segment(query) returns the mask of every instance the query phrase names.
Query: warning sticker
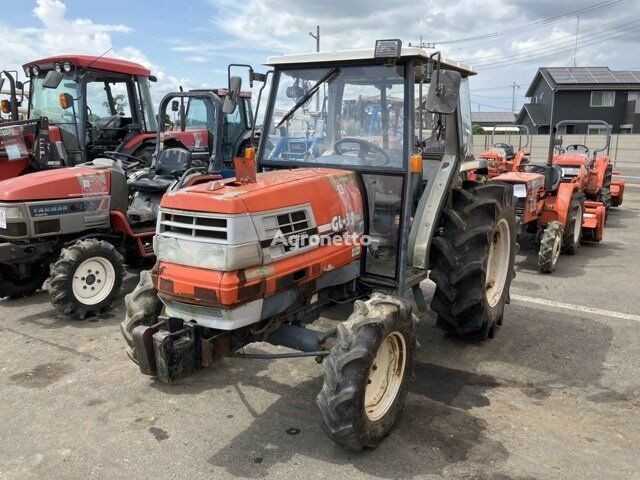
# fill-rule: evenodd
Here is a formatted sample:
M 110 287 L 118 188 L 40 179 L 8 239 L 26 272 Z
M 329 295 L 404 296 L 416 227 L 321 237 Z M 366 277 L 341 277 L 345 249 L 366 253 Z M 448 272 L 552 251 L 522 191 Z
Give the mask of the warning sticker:
M 10 161 L 22 159 L 29 156 L 28 150 L 25 144 L 23 131 L 22 127 L 15 126 L 13 127 L 4 127 L 0 128 L 0 147 L 5 149 L 7 156 Z

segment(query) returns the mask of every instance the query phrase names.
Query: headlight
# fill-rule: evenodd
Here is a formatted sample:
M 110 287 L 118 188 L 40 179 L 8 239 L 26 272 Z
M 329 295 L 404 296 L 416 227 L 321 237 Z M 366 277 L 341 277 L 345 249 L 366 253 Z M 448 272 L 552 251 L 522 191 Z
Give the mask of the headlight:
M 22 219 L 24 218 L 22 210 L 20 207 L 4 207 L 0 206 L 0 210 L 3 212 L 0 215 L 2 216 L 6 219 Z
M 54 66 L 54 70 L 59 73 L 63 72 L 62 71 L 62 66 L 59 64 L 55 64 Z
M 66 61 L 65 63 L 64 61 L 63 68 L 64 72 L 68 72 L 67 73 L 71 72 L 72 68 L 72 66 L 71 62 Z
M 260 265 L 262 261 L 262 252 L 258 242 L 253 242 L 237 245 L 227 245 L 208 243 L 158 235 L 155 239 L 155 249 L 158 260 L 183 265 L 218 271 L 233 271 L 252 266 Z
M 31 71 L 29 67 L 24 67 L 24 72 L 26 77 L 30 77 L 31 75 Z
M 38 76 L 40 72 L 40 68 L 34 65 L 31 69 L 33 76 Z

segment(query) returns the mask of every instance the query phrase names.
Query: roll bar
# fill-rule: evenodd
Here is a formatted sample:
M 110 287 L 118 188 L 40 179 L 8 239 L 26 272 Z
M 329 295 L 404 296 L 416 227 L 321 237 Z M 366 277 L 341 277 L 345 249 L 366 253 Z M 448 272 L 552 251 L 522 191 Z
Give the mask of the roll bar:
M 529 146 L 531 138 L 530 129 L 525 125 L 502 124 L 500 125 L 495 125 L 492 130 L 491 139 L 491 145 L 494 145 L 494 138 L 495 132 L 497 128 L 517 128 L 520 136 L 519 148 L 525 148 Z M 522 131 L 526 136 L 526 141 L 525 146 L 521 144 Z
M 188 92 L 171 92 L 165 95 L 160 103 L 158 113 L 159 124 L 156 138 L 156 142 L 151 169 L 155 171 L 156 160 L 164 142 L 165 122 L 161 121 L 169 102 L 174 99 L 195 98 L 202 99 L 211 103 L 214 109 L 214 130 L 209 129 L 213 134 L 215 144 L 210 158 L 207 172 L 215 172 L 223 169 L 222 142 L 222 108 L 223 102 L 217 95 L 212 92 L 198 91 L 190 91 Z

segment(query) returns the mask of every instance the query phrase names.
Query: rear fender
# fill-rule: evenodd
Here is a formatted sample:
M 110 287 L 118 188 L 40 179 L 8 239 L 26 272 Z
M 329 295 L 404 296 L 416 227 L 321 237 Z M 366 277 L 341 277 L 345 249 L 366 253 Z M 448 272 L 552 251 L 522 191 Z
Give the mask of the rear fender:
M 571 199 L 577 187 L 575 183 L 561 183 L 557 191 L 552 195 L 550 195 L 544 198 L 543 203 L 542 212 L 540 216 L 540 223 L 545 226 L 554 221 L 559 221 L 564 226 L 566 225 Z

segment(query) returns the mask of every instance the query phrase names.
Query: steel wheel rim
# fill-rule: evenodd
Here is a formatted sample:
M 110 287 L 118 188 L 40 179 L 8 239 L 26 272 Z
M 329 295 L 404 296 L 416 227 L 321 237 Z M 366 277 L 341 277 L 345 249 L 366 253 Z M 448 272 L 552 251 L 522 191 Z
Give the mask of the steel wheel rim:
M 485 286 L 485 293 L 486 299 L 490 307 L 495 307 L 502 297 L 508 274 L 510 259 L 511 242 L 510 237 L 511 233 L 506 219 L 501 219 L 494 230 L 488 256 Z
M 582 224 L 582 207 L 580 204 L 578 207 L 578 212 L 576 216 L 576 220 L 574 226 L 573 240 L 575 244 L 579 242 L 581 232 Z
M 111 262 L 103 257 L 91 257 L 81 263 L 75 271 L 72 282 L 72 288 L 74 296 L 81 304 L 89 306 L 96 305 L 105 300 L 110 294 L 113 289 L 116 280 L 115 269 Z
M 376 421 L 383 417 L 393 405 L 402 385 L 406 363 L 406 342 L 403 333 L 396 331 L 391 333 L 384 339 L 377 352 L 369 372 L 365 394 L 365 411 L 369 420 Z

